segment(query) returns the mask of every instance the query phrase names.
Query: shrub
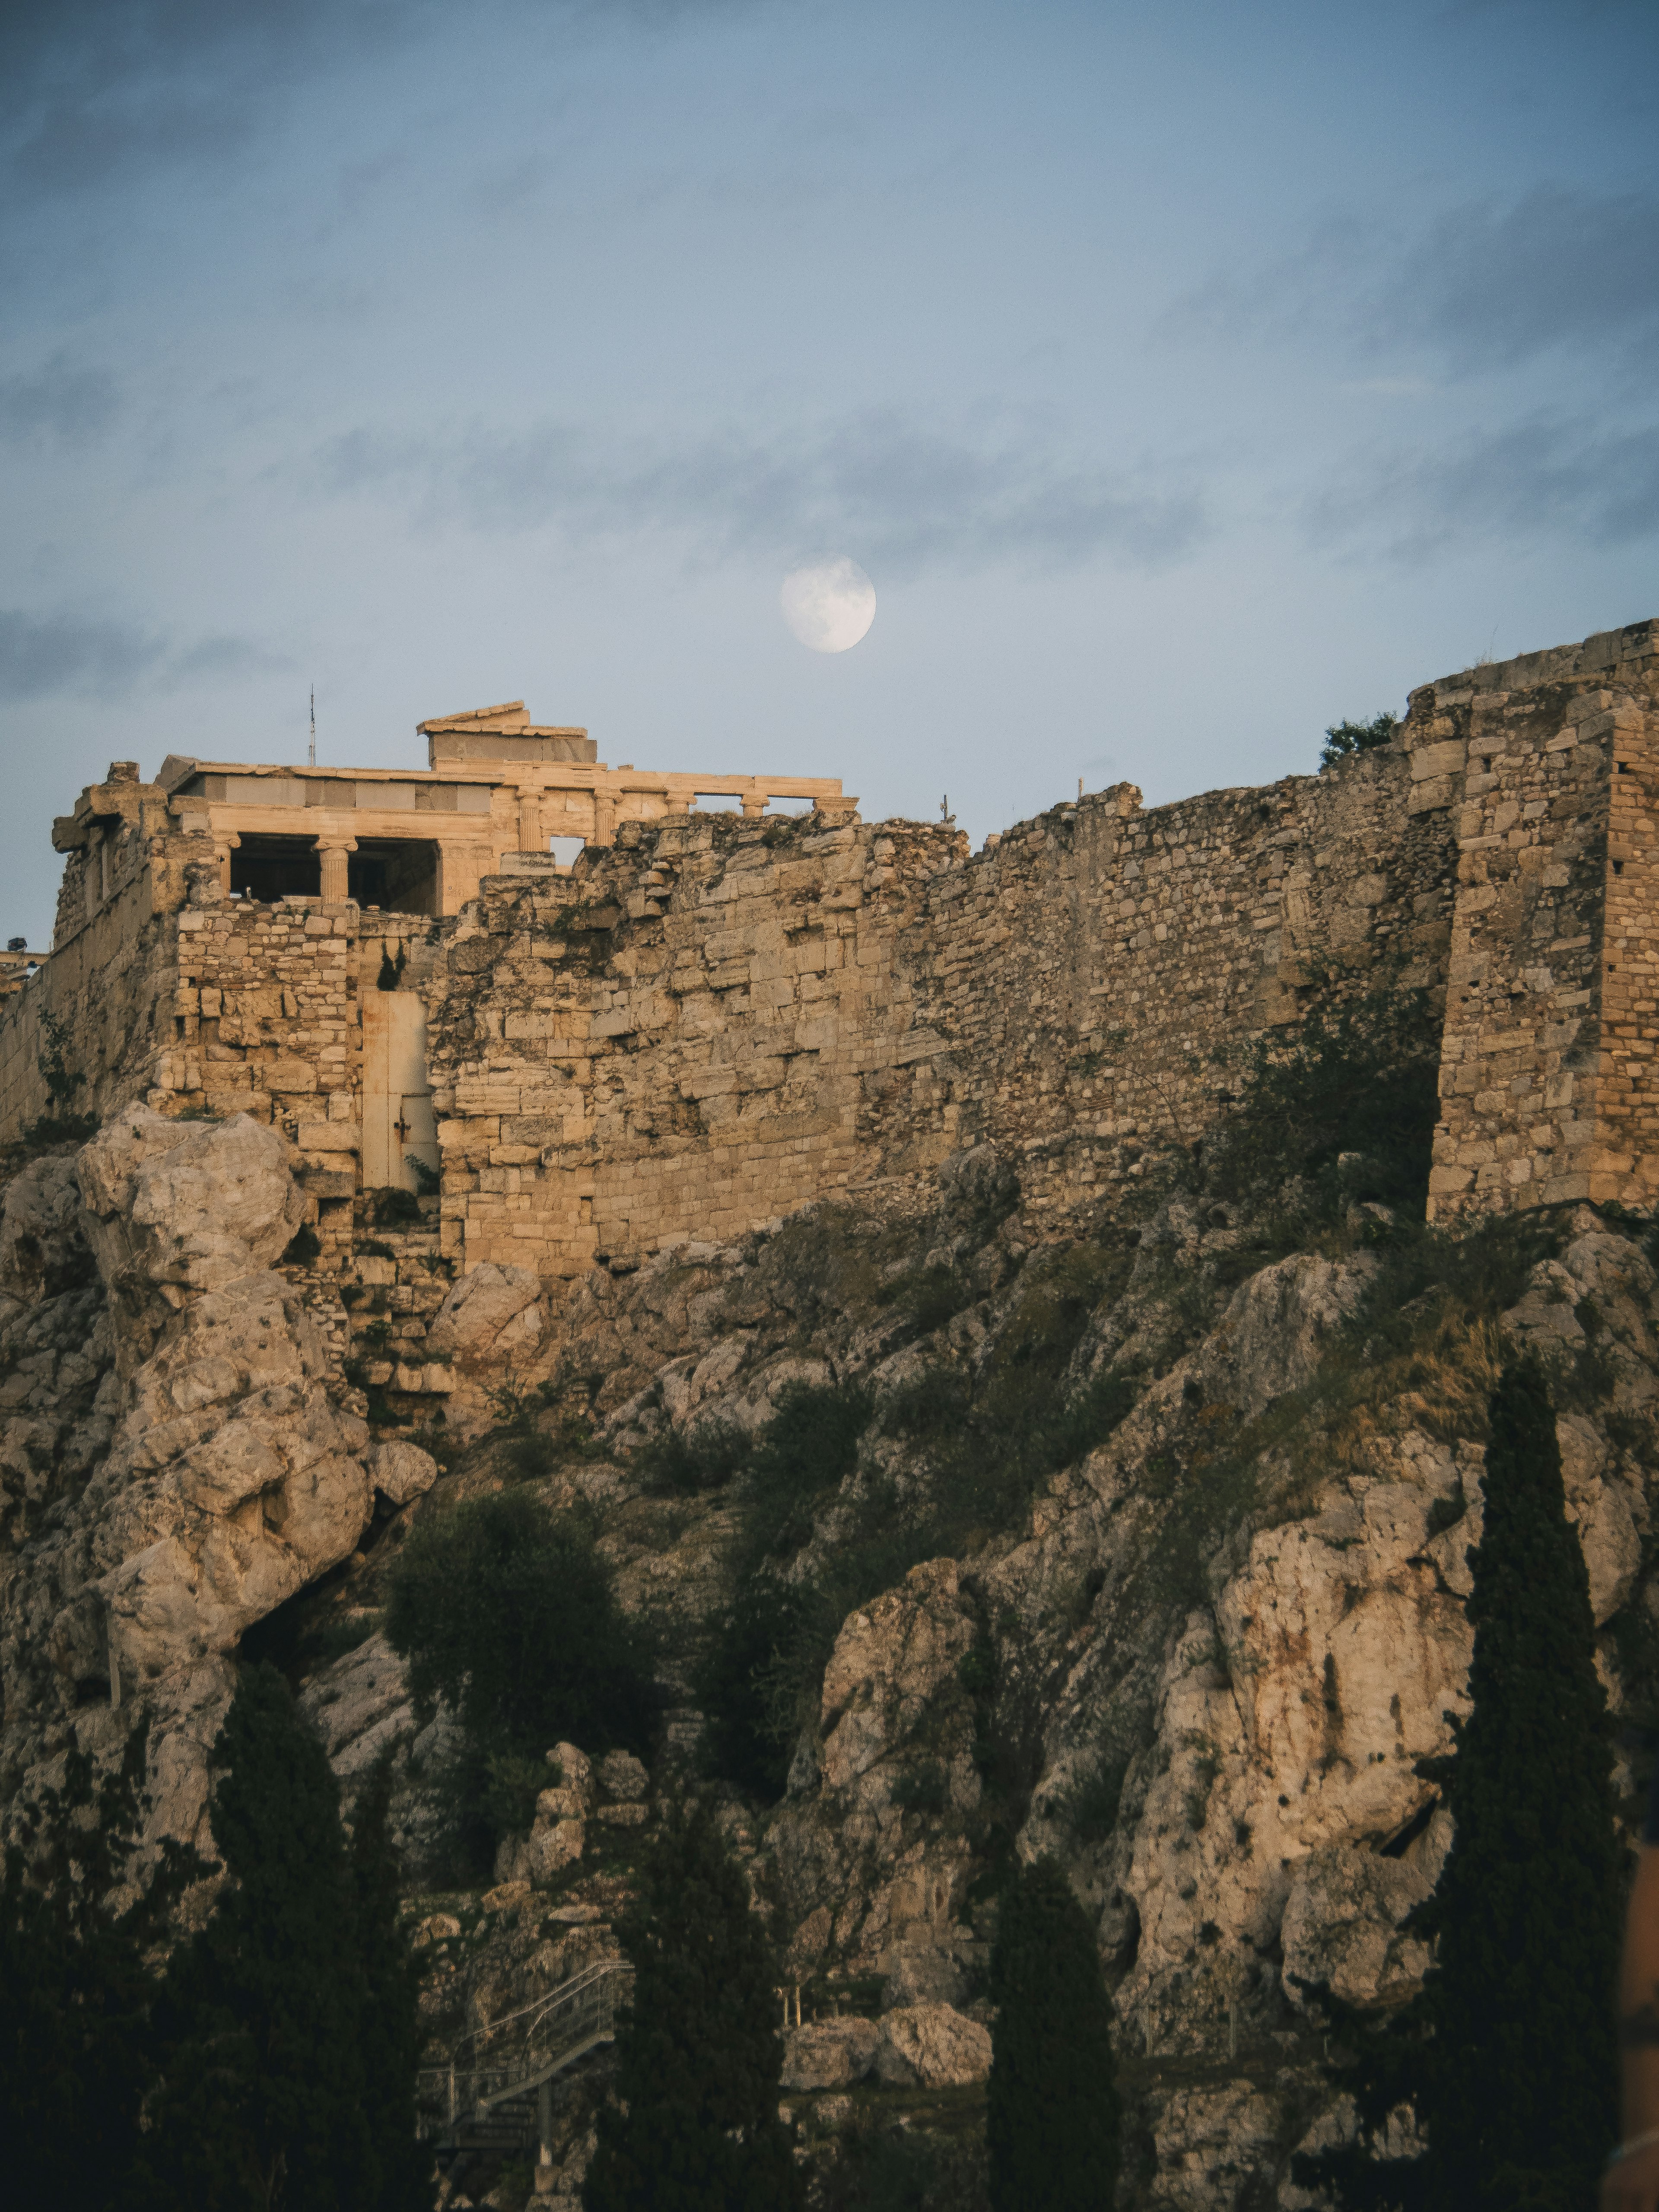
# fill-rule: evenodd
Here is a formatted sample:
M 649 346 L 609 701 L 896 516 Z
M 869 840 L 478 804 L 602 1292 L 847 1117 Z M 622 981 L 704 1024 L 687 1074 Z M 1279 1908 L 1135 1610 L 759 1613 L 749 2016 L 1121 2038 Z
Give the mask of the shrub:
M 429 1716 L 440 1698 L 459 1716 L 467 1739 L 467 1753 L 449 1784 L 464 1840 L 477 1845 L 504 1832 L 518 1771 L 489 1762 L 537 1756 L 562 1737 L 597 1751 L 619 1746 L 642 1753 L 649 1748 L 656 1710 L 645 1637 L 617 1607 L 612 1574 L 584 1522 L 573 1515 L 558 1516 L 525 1492 L 509 1491 L 470 1500 L 416 1519 L 390 1572 L 386 1616 L 387 1641 L 410 1660 L 409 1680 L 418 1709 Z
M 1269 1199 L 1293 1178 L 1308 1189 L 1301 1211 L 1330 1213 L 1354 1202 L 1377 1201 L 1422 1219 L 1438 1103 L 1439 1030 L 1426 993 L 1381 989 L 1346 1004 L 1310 1011 L 1292 1045 L 1261 1040 L 1248 1052 L 1233 1111 L 1202 1151 L 1201 1188 L 1212 1197 Z M 1344 1153 L 1357 1157 L 1339 1169 Z
M 416 1194 L 398 1186 L 386 1186 L 365 1193 L 365 1200 L 375 1225 L 383 1228 L 418 1224 L 422 1218 L 419 1203 Z
M 1329 766 L 1352 755 L 1381 748 L 1391 742 L 1402 725 L 1401 720 L 1387 710 L 1382 710 L 1369 722 L 1346 720 L 1327 728 L 1321 754 L 1321 767 Z
M 748 1457 L 751 1443 L 748 1435 L 738 1424 L 717 1417 L 678 1427 L 669 1425 L 646 1443 L 635 1455 L 635 1467 L 649 1487 L 658 1491 L 686 1494 L 724 1487 L 742 1468 Z

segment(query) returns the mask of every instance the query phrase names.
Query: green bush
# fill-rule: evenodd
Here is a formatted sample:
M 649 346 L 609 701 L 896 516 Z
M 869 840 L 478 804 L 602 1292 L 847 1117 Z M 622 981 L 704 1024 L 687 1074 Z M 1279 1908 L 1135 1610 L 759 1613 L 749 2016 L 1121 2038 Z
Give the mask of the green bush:
M 556 1514 L 523 1491 L 510 1491 L 472 1499 L 416 1519 L 388 1576 L 386 1638 L 410 1662 L 408 1680 L 419 1711 L 429 1716 L 440 1698 L 459 1716 L 466 1736 L 466 1752 L 448 1784 L 463 1843 L 478 1850 L 516 1823 L 523 1772 L 502 1762 L 537 1757 L 561 1738 L 596 1752 L 619 1746 L 643 1753 L 651 1746 L 657 1710 L 647 1640 L 617 1605 L 612 1573 L 581 1519 Z
M 1329 766 L 1353 755 L 1378 749 L 1391 742 L 1402 724 L 1390 711 L 1382 710 L 1369 722 L 1346 720 L 1327 728 L 1321 754 L 1321 767 Z
M 738 1424 L 715 1417 L 680 1427 L 668 1425 L 635 1454 L 635 1468 L 649 1487 L 661 1492 L 688 1494 L 723 1487 L 743 1468 L 750 1450 L 750 1438 Z
M 1249 1048 L 1232 1112 L 1202 1149 L 1200 1185 L 1206 1194 L 1224 1199 L 1270 1199 L 1293 1177 L 1306 1188 L 1304 1209 L 1328 1214 L 1356 1202 L 1377 1201 L 1421 1220 L 1426 1198 L 1432 1136 L 1438 1116 L 1439 1026 L 1427 993 L 1378 989 L 1344 1005 L 1311 1009 L 1290 1047 L 1266 1039 Z M 1339 1168 L 1344 1153 L 1356 1158 Z

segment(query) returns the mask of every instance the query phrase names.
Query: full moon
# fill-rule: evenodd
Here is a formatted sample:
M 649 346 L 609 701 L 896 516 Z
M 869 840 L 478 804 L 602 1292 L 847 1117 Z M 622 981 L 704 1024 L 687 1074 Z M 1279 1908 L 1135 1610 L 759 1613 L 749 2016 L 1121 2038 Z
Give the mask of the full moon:
M 861 641 L 871 627 L 876 607 L 876 592 L 866 574 L 851 558 L 839 557 L 793 570 L 785 577 L 781 593 L 782 611 L 789 629 L 801 642 L 817 653 L 834 653 L 846 651 Z

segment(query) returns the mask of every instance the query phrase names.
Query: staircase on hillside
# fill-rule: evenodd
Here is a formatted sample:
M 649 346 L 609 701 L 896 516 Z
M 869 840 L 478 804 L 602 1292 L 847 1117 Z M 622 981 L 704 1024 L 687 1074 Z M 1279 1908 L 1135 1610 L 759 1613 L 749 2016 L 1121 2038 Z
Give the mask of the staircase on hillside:
M 422 2069 L 416 2079 L 420 2132 L 439 2154 L 537 2148 L 543 2165 L 550 2160 L 551 2081 L 589 2051 L 614 2039 L 617 2010 L 632 1986 L 632 1968 L 621 1960 L 609 1960 L 586 1969 L 533 2002 L 471 2032 L 459 2045 L 450 2066 Z

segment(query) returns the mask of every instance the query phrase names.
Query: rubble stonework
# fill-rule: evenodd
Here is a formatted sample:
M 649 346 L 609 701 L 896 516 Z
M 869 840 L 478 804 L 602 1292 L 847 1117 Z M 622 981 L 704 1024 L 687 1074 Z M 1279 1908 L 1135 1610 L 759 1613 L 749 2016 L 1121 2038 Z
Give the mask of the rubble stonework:
M 172 798 L 119 763 L 58 828 L 69 853 L 57 949 L 36 981 L 0 1006 L 0 1135 L 13 1135 L 51 1108 L 99 1117 L 136 1094 L 160 1112 L 241 1110 L 279 1126 L 297 1146 L 326 1269 L 348 1256 L 354 1199 L 366 1183 L 411 1180 L 396 1148 L 371 1159 L 364 1129 L 378 1111 L 366 1047 L 375 992 L 415 995 L 446 1261 L 570 1277 L 599 1256 L 625 1265 L 686 1237 L 726 1237 L 836 1190 L 920 1170 L 986 1138 L 1018 1149 L 1034 1201 L 1069 1200 L 1134 1172 L 1147 1145 L 1197 1139 L 1223 1107 L 1241 1045 L 1293 1024 L 1334 979 L 1447 994 L 1435 1213 L 1589 1198 L 1650 1205 L 1659 1175 L 1650 793 L 1656 774 L 1652 622 L 1423 687 L 1398 741 L 1315 775 L 1146 809 L 1129 784 L 1052 810 L 970 852 L 948 825 L 862 823 L 830 799 L 806 817 L 678 814 L 618 823 L 567 872 L 543 853 L 503 854 L 459 915 L 399 915 L 296 896 L 266 904 L 230 896 L 197 799 Z M 392 1099 L 395 1130 L 413 1130 L 412 1109 Z

